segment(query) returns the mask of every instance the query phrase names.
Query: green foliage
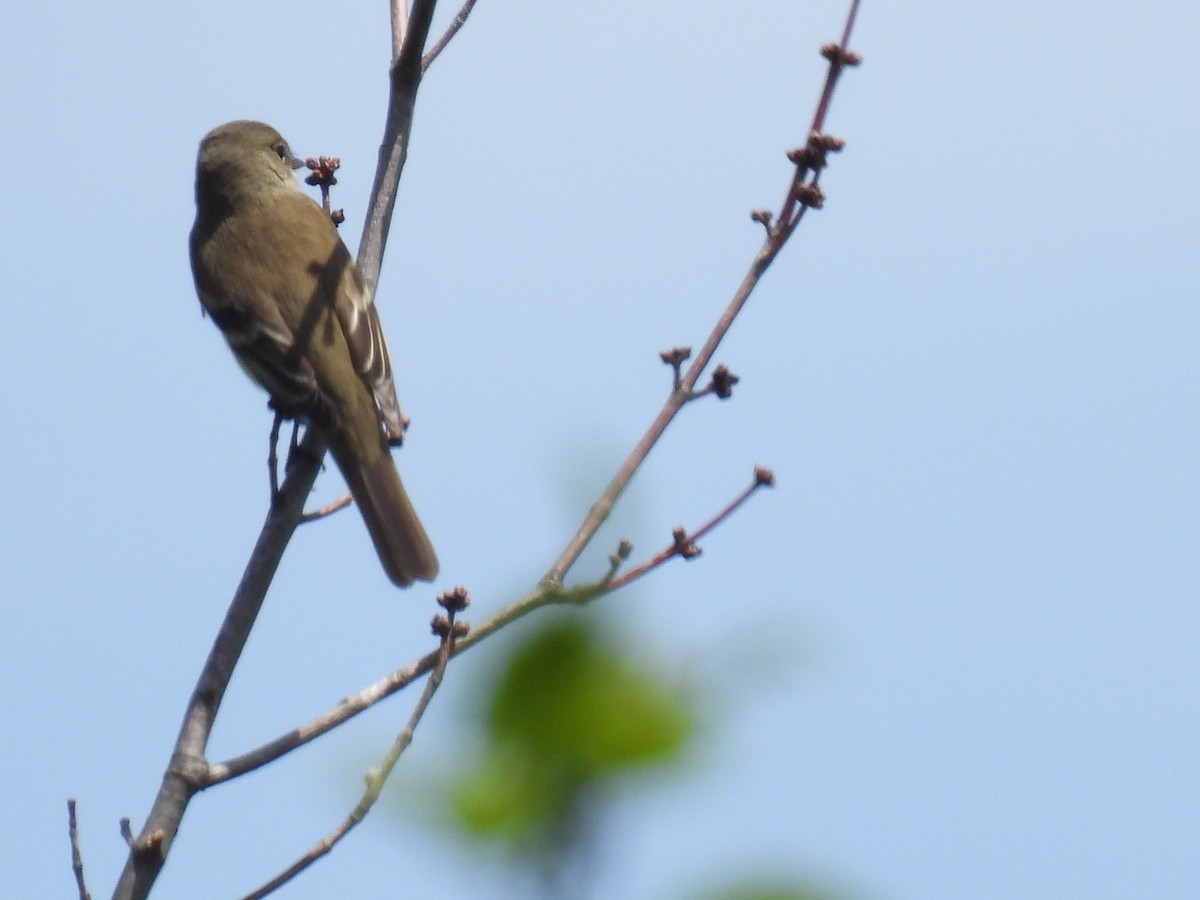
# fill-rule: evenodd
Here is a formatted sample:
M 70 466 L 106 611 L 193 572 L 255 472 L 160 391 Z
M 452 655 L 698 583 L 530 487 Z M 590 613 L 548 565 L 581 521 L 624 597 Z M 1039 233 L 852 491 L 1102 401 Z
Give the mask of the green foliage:
M 567 851 L 581 837 L 580 826 L 590 818 L 589 798 L 620 774 L 677 756 L 694 730 L 693 714 L 682 698 L 668 689 L 650 672 L 636 667 L 609 648 L 585 619 L 560 620 L 545 626 L 517 650 L 498 680 L 487 707 L 488 750 L 481 766 L 454 787 L 454 806 L 461 824 L 473 834 L 506 839 L 512 849 L 538 853 Z

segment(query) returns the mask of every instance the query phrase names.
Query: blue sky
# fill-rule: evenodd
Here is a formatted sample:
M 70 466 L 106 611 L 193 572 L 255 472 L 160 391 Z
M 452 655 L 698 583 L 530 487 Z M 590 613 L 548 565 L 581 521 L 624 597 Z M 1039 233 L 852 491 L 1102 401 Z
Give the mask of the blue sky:
M 1197 159 L 1200 14 L 1191 4 L 864 4 L 854 45 L 867 61 L 842 82 L 828 126 L 849 144 L 823 180 L 828 207 L 807 219 L 717 356 L 742 377 L 734 401 L 691 406 L 653 454 L 581 576 L 622 536 L 651 553 L 676 525 L 702 522 L 765 463 L 780 482 L 707 540 L 701 560 L 668 568 L 604 604 L 643 661 L 708 696 L 710 741 L 684 771 L 631 787 L 617 803 L 598 865 L 596 897 L 676 898 L 730 872 L 768 869 L 826 877 L 879 900 L 1033 897 L 1194 897 L 1200 882 L 1198 511 L 1200 344 Z M 299 2 L 288 5 L 19 5 L 0 38 L 0 108 L 9 162 L 3 230 L 9 315 L 0 384 L 8 420 L 0 498 L 5 624 L 0 666 L 7 895 L 71 896 L 64 799 L 78 796 L 92 892 L 105 897 L 124 858 L 116 820 L 145 817 L 191 685 L 265 511 L 266 408 L 199 311 L 186 261 L 195 145 L 213 124 L 250 116 L 274 123 L 302 154 L 339 154 L 346 240 L 356 241 L 381 126 L 389 39 L 383 5 Z M 551 4 L 484 1 L 426 82 L 378 298 L 413 428 L 399 463 L 444 564 L 439 588 L 467 584 L 482 619 L 540 576 L 657 408 L 669 383 L 658 350 L 701 342 L 759 245 L 749 209 L 779 204 L 788 174 L 783 151 L 802 142 L 824 69 L 815 49 L 839 34 L 844 7 L 833 2 Z M 396 594 L 379 571 L 359 519 L 349 513 L 303 530 L 290 548 L 212 736 L 218 759 L 273 737 L 426 650 L 432 593 Z M 401 696 L 267 772 L 213 790 L 193 803 L 158 890 L 164 897 L 235 896 L 272 874 L 342 817 L 412 701 Z M 287 897 L 492 897 L 506 883 L 491 865 L 463 857 L 422 823 L 380 811 Z M 476 697 L 484 660 L 455 666 L 405 765 L 422 772 L 462 740 L 452 710 Z M 340 492 L 332 471 L 319 481 L 316 501 Z

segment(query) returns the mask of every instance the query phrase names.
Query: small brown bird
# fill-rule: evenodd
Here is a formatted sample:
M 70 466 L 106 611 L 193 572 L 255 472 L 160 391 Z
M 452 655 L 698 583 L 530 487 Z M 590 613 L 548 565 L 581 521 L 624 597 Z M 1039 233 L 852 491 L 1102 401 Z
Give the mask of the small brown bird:
M 374 302 L 328 215 L 299 187 L 292 170 L 302 165 L 276 130 L 260 122 L 236 121 L 215 128 L 201 142 L 197 163 L 196 192 L 197 214 L 190 238 L 190 255 L 197 292 L 204 307 L 224 334 L 237 360 L 252 379 L 268 391 L 278 412 L 307 422 L 323 436 L 357 503 L 388 577 L 399 586 L 436 577 L 439 562 L 401 482 L 389 448 L 402 440 L 404 426 L 394 384 L 389 353 Z

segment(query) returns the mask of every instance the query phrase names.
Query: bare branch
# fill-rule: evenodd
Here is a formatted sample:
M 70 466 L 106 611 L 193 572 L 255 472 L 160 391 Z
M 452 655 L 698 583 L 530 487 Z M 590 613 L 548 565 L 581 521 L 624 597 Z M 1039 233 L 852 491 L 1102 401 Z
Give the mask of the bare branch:
M 301 518 L 300 523 L 304 524 L 322 519 L 331 515 L 349 506 L 353 500 L 352 495 L 347 493 L 333 501 L 311 512 L 304 513 Z
M 358 267 L 369 292 L 373 294 L 377 286 L 398 190 L 400 176 L 406 162 L 415 102 L 422 75 L 421 54 L 431 26 L 436 0 L 414 0 L 406 22 L 400 33 L 394 30 L 394 57 L 391 69 L 389 99 L 376 173 L 359 249 Z M 403 5 L 402 0 L 392 0 L 394 11 L 397 4 Z
M 750 269 L 702 348 L 682 378 L 678 380 L 659 413 L 588 513 L 580 527 L 558 559 L 543 578 L 545 584 L 561 586 L 567 573 L 610 514 L 618 498 L 676 415 L 693 396 L 696 382 L 764 272 L 774 258 L 775 252 L 768 252 L 769 241 L 759 252 Z
M 438 56 L 462 28 L 475 5 L 476 0 L 466 0 L 447 30 L 433 47 L 425 55 L 422 60 L 422 71 L 427 70 Z
M 275 410 L 272 426 L 269 437 L 268 465 L 271 503 L 275 502 L 279 494 L 277 446 L 283 419 L 282 414 Z
M 469 604 L 465 589 L 459 588 L 441 595 L 438 602 L 446 611 L 446 615 L 435 617 L 433 624 L 434 631 L 441 639 L 435 666 L 420 698 L 404 729 L 398 734 L 381 764 L 366 773 L 367 786 L 361 799 L 345 820 L 288 868 L 263 886 L 247 895 L 243 900 L 257 900 L 273 892 L 327 854 L 355 827 L 364 819 L 379 797 L 383 787 L 405 749 L 410 745 L 417 727 L 442 681 L 456 637 L 466 633 L 465 623 L 456 623 L 455 615 Z
M 76 803 L 75 798 L 69 798 L 67 802 L 69 839 L 71 848 L 72 867 L 80 900 L 91 900 L 91 896 L 86 886 L 78 829 Z
M 664 363 L 671 366 L 673 371 L 673 391 L 679 391 L 682 386 L 682 365 L 691 357 L 691 347 L 675 347 L 668 351 L 661 351 L 660 357 Z
M 761 487 L 774 487 L 775 482 L 773 473 L 769 469 L 756 466 L 754 479 L 750 485 L 701 527 L 689 534 L 681 529 L 675 531 L 671 545 L 650 559 L 616 578 L 607 577 L 602 583 L 606 593 L 625 586 L 657 568 L 677 555 L 687 560 L 699 554 L 698 541 L 731 516 Z
M 355 695 L 344 698 L 334 707 L 306 723 L 247 753 L 209 767 L 206 786 L 221 783 L 252 771 L 317 738 L 410 684 L 429 671 L 437 661 L 437 651 L 430 653 L 413 663 L 391 673 Z
M 181 728 L 159 794 L 139 837 L 135 840 L 115 896 L 137 900 L 146 897 L 163 864 L 188 802 L 205 780 L 207 769 L 204 754 L 209 734 L 229 680 L 296 524 L 325 449 L 311 431 L 300 445 L 309 452 L 299 455 L 270 510 L 235 595 L 188 703 Z
M 859 0 L 852 0 L 840 44 L 823 46 L 822 54 L 830 63 L 823 89 L 809 129 L 810 140 L 823 138 L 823 127 L 837 81 L 845 67 L 859 65 L 862 57 L 846 50 L 848 46 L 859 5 Z M 778 250 L 791 234 L 803 213 L 810 206 L 800 202 L 800 190 L 811 171 L 812 178 L 809 184 L 815 186 L 826 158 L 821 154 L 819 158 L 803 162 L 793 160 L 797 165 L 792 184 L 781 208 L 775 228 L 769 230 L 769 242 L 772 236 L 778 240 Z M 826 149 L 841 149 L 840 141 L 836 147 Z
M 439 651 L 429 653 L 412 663 L 390 673 L 356 694 L 341 700 L 337 705 L 300 726 L 251 751 L 221 763 L 208 766 L 203 788 L 246 774 L 325 734 L 374 705 L 406 687 L 433 669 L 438 662 Z M 473 626 L 468 634 L 457 636 L 450 655 L 457 655 L 524 615 L 551 602 L 575 602 L 575 596 L 569 597 L 565 591 L 552 591 L 544 585 L 505 607 L 479 625 Z
M 766 237 L 743 280 L 702 347 L 683 376 L 676 379 L 674 388 L 657 416 L 588 513 L 565 549 L 543 578 L 544 584 L 561 587 L 566 575 L 611 513 L 616 501 L 681 408 L 694 396 L 695 385 L 764 273 L 774 260 L 794 230 L 804 211 L 814 204 L 802 202 L 807 198 L 811 201 L 819 168 L 810 181 L 805 181 L 809 168 L 797 164 L 784 206 L 774 225 L 768 225 Z M 833 53 L 828 46 L 821 51 L 831 64 L 809 131 L 811 141 L 828 148 L 829 143 L 820 133 L 838 76 L 844 67 L 857 64 L 861 58 L 844 50 L 850 38 L 859 0 L 852 0 L 841 42 Z M 752 215 L 755 220 L 763 224 L 770 222 L 770 212 L 756 210 Z

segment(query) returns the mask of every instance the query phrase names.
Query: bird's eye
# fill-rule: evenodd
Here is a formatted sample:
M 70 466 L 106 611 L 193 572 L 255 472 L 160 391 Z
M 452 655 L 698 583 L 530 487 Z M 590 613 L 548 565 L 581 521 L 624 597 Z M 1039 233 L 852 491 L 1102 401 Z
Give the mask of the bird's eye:
M 285 142 L 280 142 L 274 146 L 274 150 L 280 158 L 282 160 L 286 161 L 290 160 L 291 154 Z

